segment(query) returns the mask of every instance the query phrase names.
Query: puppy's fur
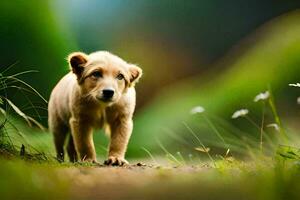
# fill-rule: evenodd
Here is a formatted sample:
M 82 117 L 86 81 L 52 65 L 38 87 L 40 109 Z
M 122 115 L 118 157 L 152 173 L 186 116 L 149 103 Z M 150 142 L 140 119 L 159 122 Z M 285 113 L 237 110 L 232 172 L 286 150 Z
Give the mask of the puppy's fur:
M 133 126 L 132 117 L 135 107 L 135 103 L 136 99 L 134 85 L 138 81 L 142 74 L 142 70 L 135 65 L 126 62 L 120 58 L 108 52 L 103 51 L 99 51 L 88 55 L 80 52 L 71 53 L 68 57 L 71 72 L 64 76 L 55 87 L 52 92 L 50 97 L 48 109 L 49 115 L 49 129 L 53 134 L 58 160 L 64 161 L 64 144 L 69 132 L 70 132 L 67 144 L 67 152 L 71 161 L 75 162 L 78 158 L 82 161 L 97 162 L 93 139 L 93 130 L 96 128 L 104 128 L 106 132 L 110 135 L 110 140 L 108 158 L 104 163 L 114 165 L 123 165 L 127 162 L 124 157 Z

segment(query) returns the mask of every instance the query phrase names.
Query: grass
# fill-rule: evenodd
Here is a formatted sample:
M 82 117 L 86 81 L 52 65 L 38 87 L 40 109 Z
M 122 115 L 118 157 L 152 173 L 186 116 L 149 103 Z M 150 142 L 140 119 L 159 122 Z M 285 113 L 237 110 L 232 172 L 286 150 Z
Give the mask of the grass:
M 26 114 L 16 105 L 13 102 L 8 96 L 8 91 L 14 90 L 26 92 L 24 96 L 27 100 L 32 109 L 40 116 L 35 106 L 28 97 L 28 94 L 33 94 L 41 99 L 44 103 L 48 103 L 41 95 L 38 91 L 37 91 L 31 86 L 19 78 L 20 76 L 25 75 L 29 73 L 34 73 L 37 71 L 31 70 L 22 72 L 11 75 L 7 75 L 8 71 L 15 65 L 11 65 L 4 70 L 0 73 L 0 107 L 1 111 L 0 118 L 1 122 L 0 129 L 0 138 L 1 154 L 5 154 L 7 156 L 20 156 L 24 159 L 34 160 L 39 161 L 45 161 L 50 160 L 51 156 L 45 153 L 50 150 L 49 145 L 44 145 L 50 140 L 49 134 L 46 134 L 45 129 L 39 122 L 32 117 Z M 26 125 L 15 116 L 18 116 L 28 124 Z
M 178 148 L 174 153 L 163 145 L 162 141 L 158 140 L 158 145 L 165 156 L 157 156 L 143 146 L 142 150 L 152 159 L 141 159 L 148 164 L 139 166 L 133 165 L 122 168 L 105 167 L 87 163 L 59 163 L 55 161 L 51 137 L 35 119 L 27 115 L 6 96 L 0 96 L 1 115 L 0 136 L 0 153 L 2 157 L 0 161 L 0 189 L 1 197 L 5 199 L 95 199 L 103 198 L 108 199 L 151 199 L 155 198 L 162 199 L 220 199 L 300 199 L 298 179 L 300 178 L 300 151 L 295 140 L 290 139 L 298 137 L 286 132 L 277 110 L 273 95 L 269 88 L 269 96 L 261 100 L 262 104 L 262 112 L 261 119 L 252 118 L 250 109 L 246 112 L 242 112 L 230 123 L 225 120 L 210 115 L 209 110 L 199 109 L 199 106 L 191 115 L 194 119 L 193 123 L 183 122 L 183 126 L 189 133 L 186 138 L 176 137 L 174 132 L 170 132 L 179 142 L 192 141 L 195 146 L 187 142 L 188 147 L 183 149 Z M 8 76 L 1 74 L 1 89 L 5 95 L 8 88 L 15 88 L 39 95 L 35 90 L 16 77 L 25 73 Z M 204 127 L 212 132 L 207 139 L 197 131 L 199 126 Z M 279 128 L 278 134 L 272 134 L 267 128 L 267 123 L 276 124 Z M 233 124 L 237 121 L 243 125 L 239 128 Z M 246 133 L 250 130 L 258 135 L 255 136 Z M 14 116 L 8 111 L 14 110 Z M 253 106 L 260 106 L 253 102 Z M 240 130 L 245 126 L 247 130 Z M 242 121 L 248 122 L 247 126 Z M 16 114 L 20 118 L 16 120 Z M 30 101 L 29 105 L 34 106 Z M 172 145 L 177 146 L 177 142 Z

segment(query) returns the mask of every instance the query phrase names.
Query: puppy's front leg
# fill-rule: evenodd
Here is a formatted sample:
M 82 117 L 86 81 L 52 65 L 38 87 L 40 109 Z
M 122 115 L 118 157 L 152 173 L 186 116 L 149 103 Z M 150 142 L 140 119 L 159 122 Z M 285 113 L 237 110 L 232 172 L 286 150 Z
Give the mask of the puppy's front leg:
M 93 139 L 93 130 L 89 123 L 71 118 L 70 121 L 71 132 L 73 137 L 75 148 L 80 157 L 80 161 L 96 162 L 96 156 L 94 144 Z
M 119 119 L 110 124 L 111 132 L 111 138 L 109 147 L 109 151 L 108 160 L 105 161 L 105 164 L 110 165 L 117 165 L 121 166 L 128 163 L 125 159 L 125 155 L 127 147 L 128 142 L 132 132 L 133 124 L 132 119 Z

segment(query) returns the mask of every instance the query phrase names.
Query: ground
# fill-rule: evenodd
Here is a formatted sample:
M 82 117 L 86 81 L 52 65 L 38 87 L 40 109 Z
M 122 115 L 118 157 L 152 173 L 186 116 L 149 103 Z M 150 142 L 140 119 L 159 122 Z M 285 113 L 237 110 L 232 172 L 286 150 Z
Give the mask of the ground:
M 195 165 L 186 165 L 176 166 L 168 164 L 160 165 L 155 165 L 147 164 L 147 159 L 144 163 L 138 162 L 131 162 L 131 165 L 122 167 L 112 167 L 83 164 L 72 164 L 68 163 L 62 164 L 44 163 L 34 163 L 22 160 L 1 159 L 0 162 L 0 192 L 3 199 L 186 199 L 278 199 L 299 199 L 299 186 L 298 181 L 300 177 L 299 168 L 292 167 L 289 171 L 287 165 L 285 170 L 280 169 L 270 160 L 265 160 L 265 162 L 241 161 L 230 160 L 218 161 L 215 166 L 209 163 L 198 163 Z
M 162 193 L 165 198 L 177 195 L 177 192 L 171 187 L 176 187 L 177 182 L 185 181 L 181 179 L 191 179 L 194 175 L 206 169 L 198 167 L 175 167 L 142 166 L 132 165 L 131 166 L 121 167 L 106 167 L 84 168 L 75 168 L 63 169 L 59 172 L 67 176 L 73 180 L 71 185 L 72 197 L 82 199 L 89 198 L 87 199 L 93 198 L 97 199 L 101 197 L 101 199 L 151 199 L 159 195 L 162 199 Z M 168 185 L 172 183 L 174 185 Z

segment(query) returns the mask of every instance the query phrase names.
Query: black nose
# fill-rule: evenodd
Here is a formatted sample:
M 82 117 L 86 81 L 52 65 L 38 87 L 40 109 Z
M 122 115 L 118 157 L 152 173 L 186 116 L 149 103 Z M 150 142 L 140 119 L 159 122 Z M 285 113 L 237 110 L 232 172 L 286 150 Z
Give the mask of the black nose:
M 103 97 L 109 99 L 107 98 L 112 98 L 114 94 L 114 90 L 110 89 L 104 89 L 102 92 Z

